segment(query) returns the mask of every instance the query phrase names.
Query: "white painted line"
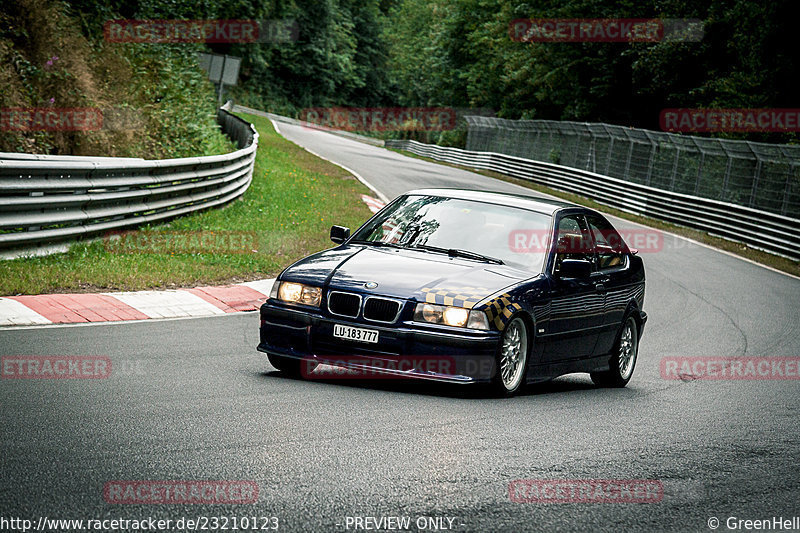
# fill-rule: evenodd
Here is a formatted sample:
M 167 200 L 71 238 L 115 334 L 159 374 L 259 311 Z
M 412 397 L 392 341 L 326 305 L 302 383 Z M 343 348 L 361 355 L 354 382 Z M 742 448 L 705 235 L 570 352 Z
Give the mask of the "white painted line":
M 370 190 L 377 195 L 379 199 L 385 203 L 389 202 L 388 198 L 383 193 L 378 190 L 357 172 L 337 162 L 327 158 L 306 147 L 304 147 L 288 139 L 285 139 L 293 143 L 319 158 L 338 166 L 351 174 Z M 272 120 L 271 121 L 277 132 L 282 135 L 277 125 L 276 121 Z M 320 132 L 327 134 L 326 132 Z
M 143 291 L 135 292 L 103 293 L 109 296 L 113 297 L 138 310 L 151 318 L 162 318 L 208 316 L 225 314 L 225 312 L 190 292 L 176 290 L 174 291 Z
M 269 119 L 273 125 L 274 128 L 276 132 L 277 133 L 282 136 L 283 136 L 278 125 L 277 121 L 273 120 L 274 119 Z
M 355 171 L 345 166 L 327 158 L 305 147 L 306 151 L 307 151 L 316 156 L 340 167 L 354 176 L 364 185 L 378 196 L 379 199 L 385 203 L 389 203 L 389 200 L 386 195 L 385 195 L 377 189 L 358 173 Z
M 43 316 L 37 313 L 18 301 L 7 298 L 0 297 L 0 326 L 15 325 L 36 325 L 51 324 L 52 322 Z
M 242 285 L 252 289 L 268 297 L 275 279 L 276 278 L 267 279 L 241 283 L 238 285 Z
M 40 329 L 55 328 L 71 328 L 101 326 L 119 326 L 141 324 L 153 324 L 151 323 L 199 319 L 197 318 L 208 319 L 214 319 L 228 317 L 234 317 L 245 314 L 256 313 L 256 309 L 251 311 L 243 311 L 232 313 L 225 313 L 221 315 L 206 316 L 202 317 L 186 316 L 162 318 L 156 318 L 145 320 L 127 320 L 100 322 L 67 323 L 59 324 L 51 323 L 40 325 L 18 325 L 2 327 L 0 331 Z

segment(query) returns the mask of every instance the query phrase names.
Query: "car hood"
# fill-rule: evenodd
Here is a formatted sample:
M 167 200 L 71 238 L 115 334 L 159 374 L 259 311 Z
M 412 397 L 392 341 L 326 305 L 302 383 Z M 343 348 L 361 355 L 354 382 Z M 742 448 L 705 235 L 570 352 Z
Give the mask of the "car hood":
M 343 290 L 394 297 L 434 301 L 428 294 L 467 296 L 472 304 L 505 288 L 537 275 L 511 266 L 486 263 L 416 250 L 368 247 L 346 245 L 312 255 L 292 265 L 280 277 L 285 279 L 319 286 L 325 284 L 332 290 Z M 370 288 L 364 286 L 370 282 L 378 285 Z

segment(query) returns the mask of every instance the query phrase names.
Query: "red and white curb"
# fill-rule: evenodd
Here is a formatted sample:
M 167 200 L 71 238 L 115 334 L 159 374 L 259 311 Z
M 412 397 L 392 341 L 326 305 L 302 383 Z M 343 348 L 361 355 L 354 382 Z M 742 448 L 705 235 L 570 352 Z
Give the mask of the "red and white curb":
M 0 326 L 21 326 L 128 321 L 167 318 L 201 317 L 256 310 L 269 295 L 274 279 L 256 281 L 224 286 L 209 286 L 174 290 L 79 294 L 55 294 L 24 296 L 0 297 Z M 376 213 L 386 205 L 383 201 L 368 195 L 361 195 L 362 199 L 372 212 Z
M 174 290 L 84 294 L 55 294 L 28 296 L 0 297 L 0 326 L 19 326 L 129 321 L 162 318 L 200 317 L 256 310 L 268 296 L 274 279 L 256 281 L 224 286 L 209 286 Z
M 373 213 L 376 213 L 386 205 L 386 203 L 376 198 L 366 195 L 362 194 L 361 197 L 364 202 Z

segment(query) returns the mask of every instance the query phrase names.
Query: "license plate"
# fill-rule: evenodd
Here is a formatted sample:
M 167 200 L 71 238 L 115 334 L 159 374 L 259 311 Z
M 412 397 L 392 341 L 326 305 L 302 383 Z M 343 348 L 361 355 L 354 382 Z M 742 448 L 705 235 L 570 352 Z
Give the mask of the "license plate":
M 352 327 L 339 324 L 334 324 L 333 332 L 333 336 L 339 338 L 369 343 L 378 343 L 379 333 L 377 330 L 372 330 Z

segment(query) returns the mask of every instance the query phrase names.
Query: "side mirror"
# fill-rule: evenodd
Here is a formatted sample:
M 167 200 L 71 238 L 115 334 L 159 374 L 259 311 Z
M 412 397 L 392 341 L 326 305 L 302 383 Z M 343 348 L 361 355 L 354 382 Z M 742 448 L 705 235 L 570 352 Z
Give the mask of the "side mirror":
M 591 274 L 591 261 L 580 259 L 563 259 L 561 263 L 560 268 L 556 275 L 558 278 L 571 279 L 588 279 Z
M 339 244 L 345 241 L 350 235 L 350 229 L 346 227 L 341 226 L 333 225 L 330 231 L 330 238 L 332 242 Z

